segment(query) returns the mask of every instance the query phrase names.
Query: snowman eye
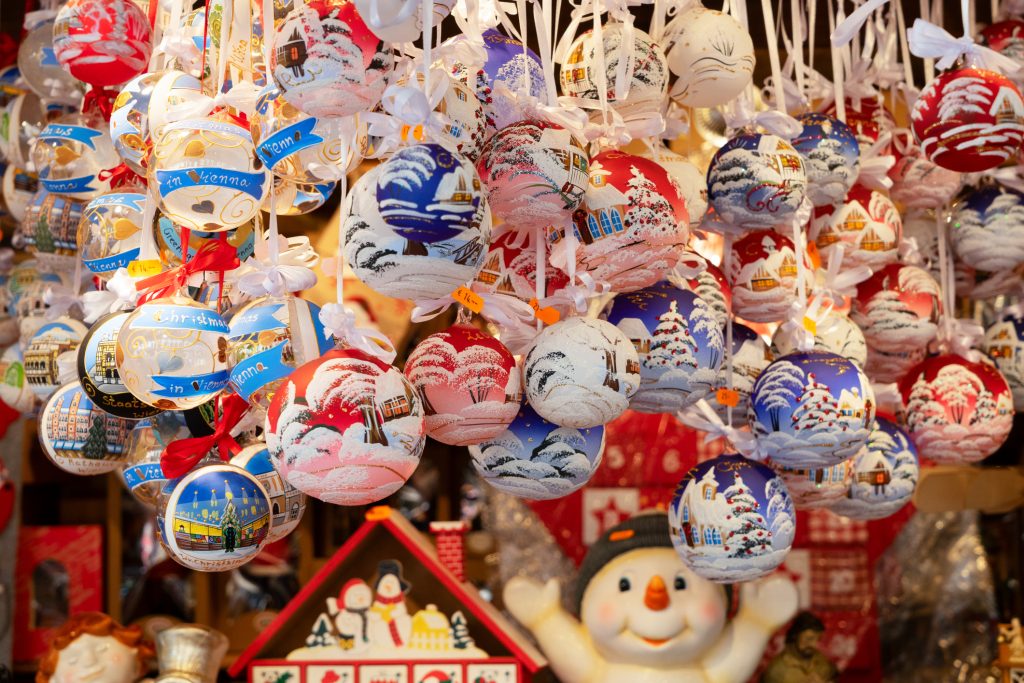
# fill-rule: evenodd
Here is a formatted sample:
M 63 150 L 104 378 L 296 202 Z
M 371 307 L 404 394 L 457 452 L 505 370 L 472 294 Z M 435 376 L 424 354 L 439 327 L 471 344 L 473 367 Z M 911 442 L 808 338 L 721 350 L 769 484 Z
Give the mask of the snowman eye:
M 620 592 L 628 592 L 631 588 L 631 581 L 627 578 L 624 577 L 619 579 L 619 588 Z
M 681 576 L 677 576 L 674 580 L 674 590 L 684 590 L 686 587 L 686 583 L 685 579 Z

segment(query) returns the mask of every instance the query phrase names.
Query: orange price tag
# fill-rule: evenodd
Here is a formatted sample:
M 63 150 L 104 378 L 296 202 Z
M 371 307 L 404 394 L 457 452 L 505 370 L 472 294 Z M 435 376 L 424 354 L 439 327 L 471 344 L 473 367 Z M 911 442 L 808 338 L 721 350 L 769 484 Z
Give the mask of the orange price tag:
M 716 391 L 716 399 L 719 404 L 729 407 L 737 407 L 739 402 L 740 395 L 737 391 L 726 388 L 721 388 Z
M 456 301 L 464 306 L 473 312 L 478 314 L 482 311 L 484 304 L 483 298 L 465 286 L 461 286 L 451 293 L 451 297 Z
M 817 335 L 817 324 L 815 320 L 809 317 L 805 316 L 803 320 L 803 325 L 805 329 L 813 335 Z
M 145 260 L 138 260 L 130 262 L 127 269 L 130 276 L 135 278 L 152 276 L 162 272 L 162 263 L 157 259 L 149 259 Z
M 537 299 L 533 298 L 529 302 L 535 313 L 535 317 L 547 325 L 552 325 L 560 320 L 560 314 L 556 309 L 549 307 L 541 308 Z

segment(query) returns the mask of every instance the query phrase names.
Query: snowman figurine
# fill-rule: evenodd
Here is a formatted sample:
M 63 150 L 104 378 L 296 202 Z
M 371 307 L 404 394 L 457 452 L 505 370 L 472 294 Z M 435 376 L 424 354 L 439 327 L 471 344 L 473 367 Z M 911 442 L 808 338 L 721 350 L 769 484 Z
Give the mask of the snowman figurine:
M 373 601 L 373 592 L 367 583 L 360 579 L 351 579 L 343 586 L 338 598 L 327 598 L 328 612 L 334 621 L 342 648 L 361 652 L 369 647 L 368 624 L 368 613 Z
M 579 570 L 576 604 L 579 620 L 561 608 L 559 583 L 553 579 L 545 585 L 519 576 L 509 581 L 504 592 L 504 603 L 515 618 L 533 633 L 556 675 L 564 683 L 742 683 L 752 676 L 773 633 L 796 613 L 799 601 L 795 585 L 786 578 L 772 578 L 740 586 L 739 612 L 727 623 L 728 599 L 724 588 L 699 577 L 684 565 L 672 547 L 666 513 L 643 513 L 607 531 L 589 550 Z

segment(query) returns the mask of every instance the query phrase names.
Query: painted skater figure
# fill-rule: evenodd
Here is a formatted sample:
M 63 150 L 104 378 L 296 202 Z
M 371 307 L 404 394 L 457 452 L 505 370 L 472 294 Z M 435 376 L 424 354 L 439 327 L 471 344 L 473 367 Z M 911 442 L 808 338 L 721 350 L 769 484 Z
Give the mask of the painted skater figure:
M 375 589 L 375 597 L 369 613 L 369 626 L 370 642 L 376 647 L 401 647 L 408 642 L 411 629 L 411 621 L 405 602 L 405 595 L 411 587 L 402 576 L 402 565 L 396 560 L 384 560 L 378 564 L 378 577 Z

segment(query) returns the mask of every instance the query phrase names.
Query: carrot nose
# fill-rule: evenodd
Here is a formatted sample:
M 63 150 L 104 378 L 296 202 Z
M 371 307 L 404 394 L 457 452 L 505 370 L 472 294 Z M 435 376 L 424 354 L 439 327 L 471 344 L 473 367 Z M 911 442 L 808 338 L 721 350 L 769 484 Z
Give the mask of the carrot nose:
M 659 575 L 655 575 L 650 580 L 646 588 L 644 599 L 644 603 L 646 607 L 654 611 L 660 611 L 666 609 L 669 605 L 669 598 L 666 586 L 663 580 Z

